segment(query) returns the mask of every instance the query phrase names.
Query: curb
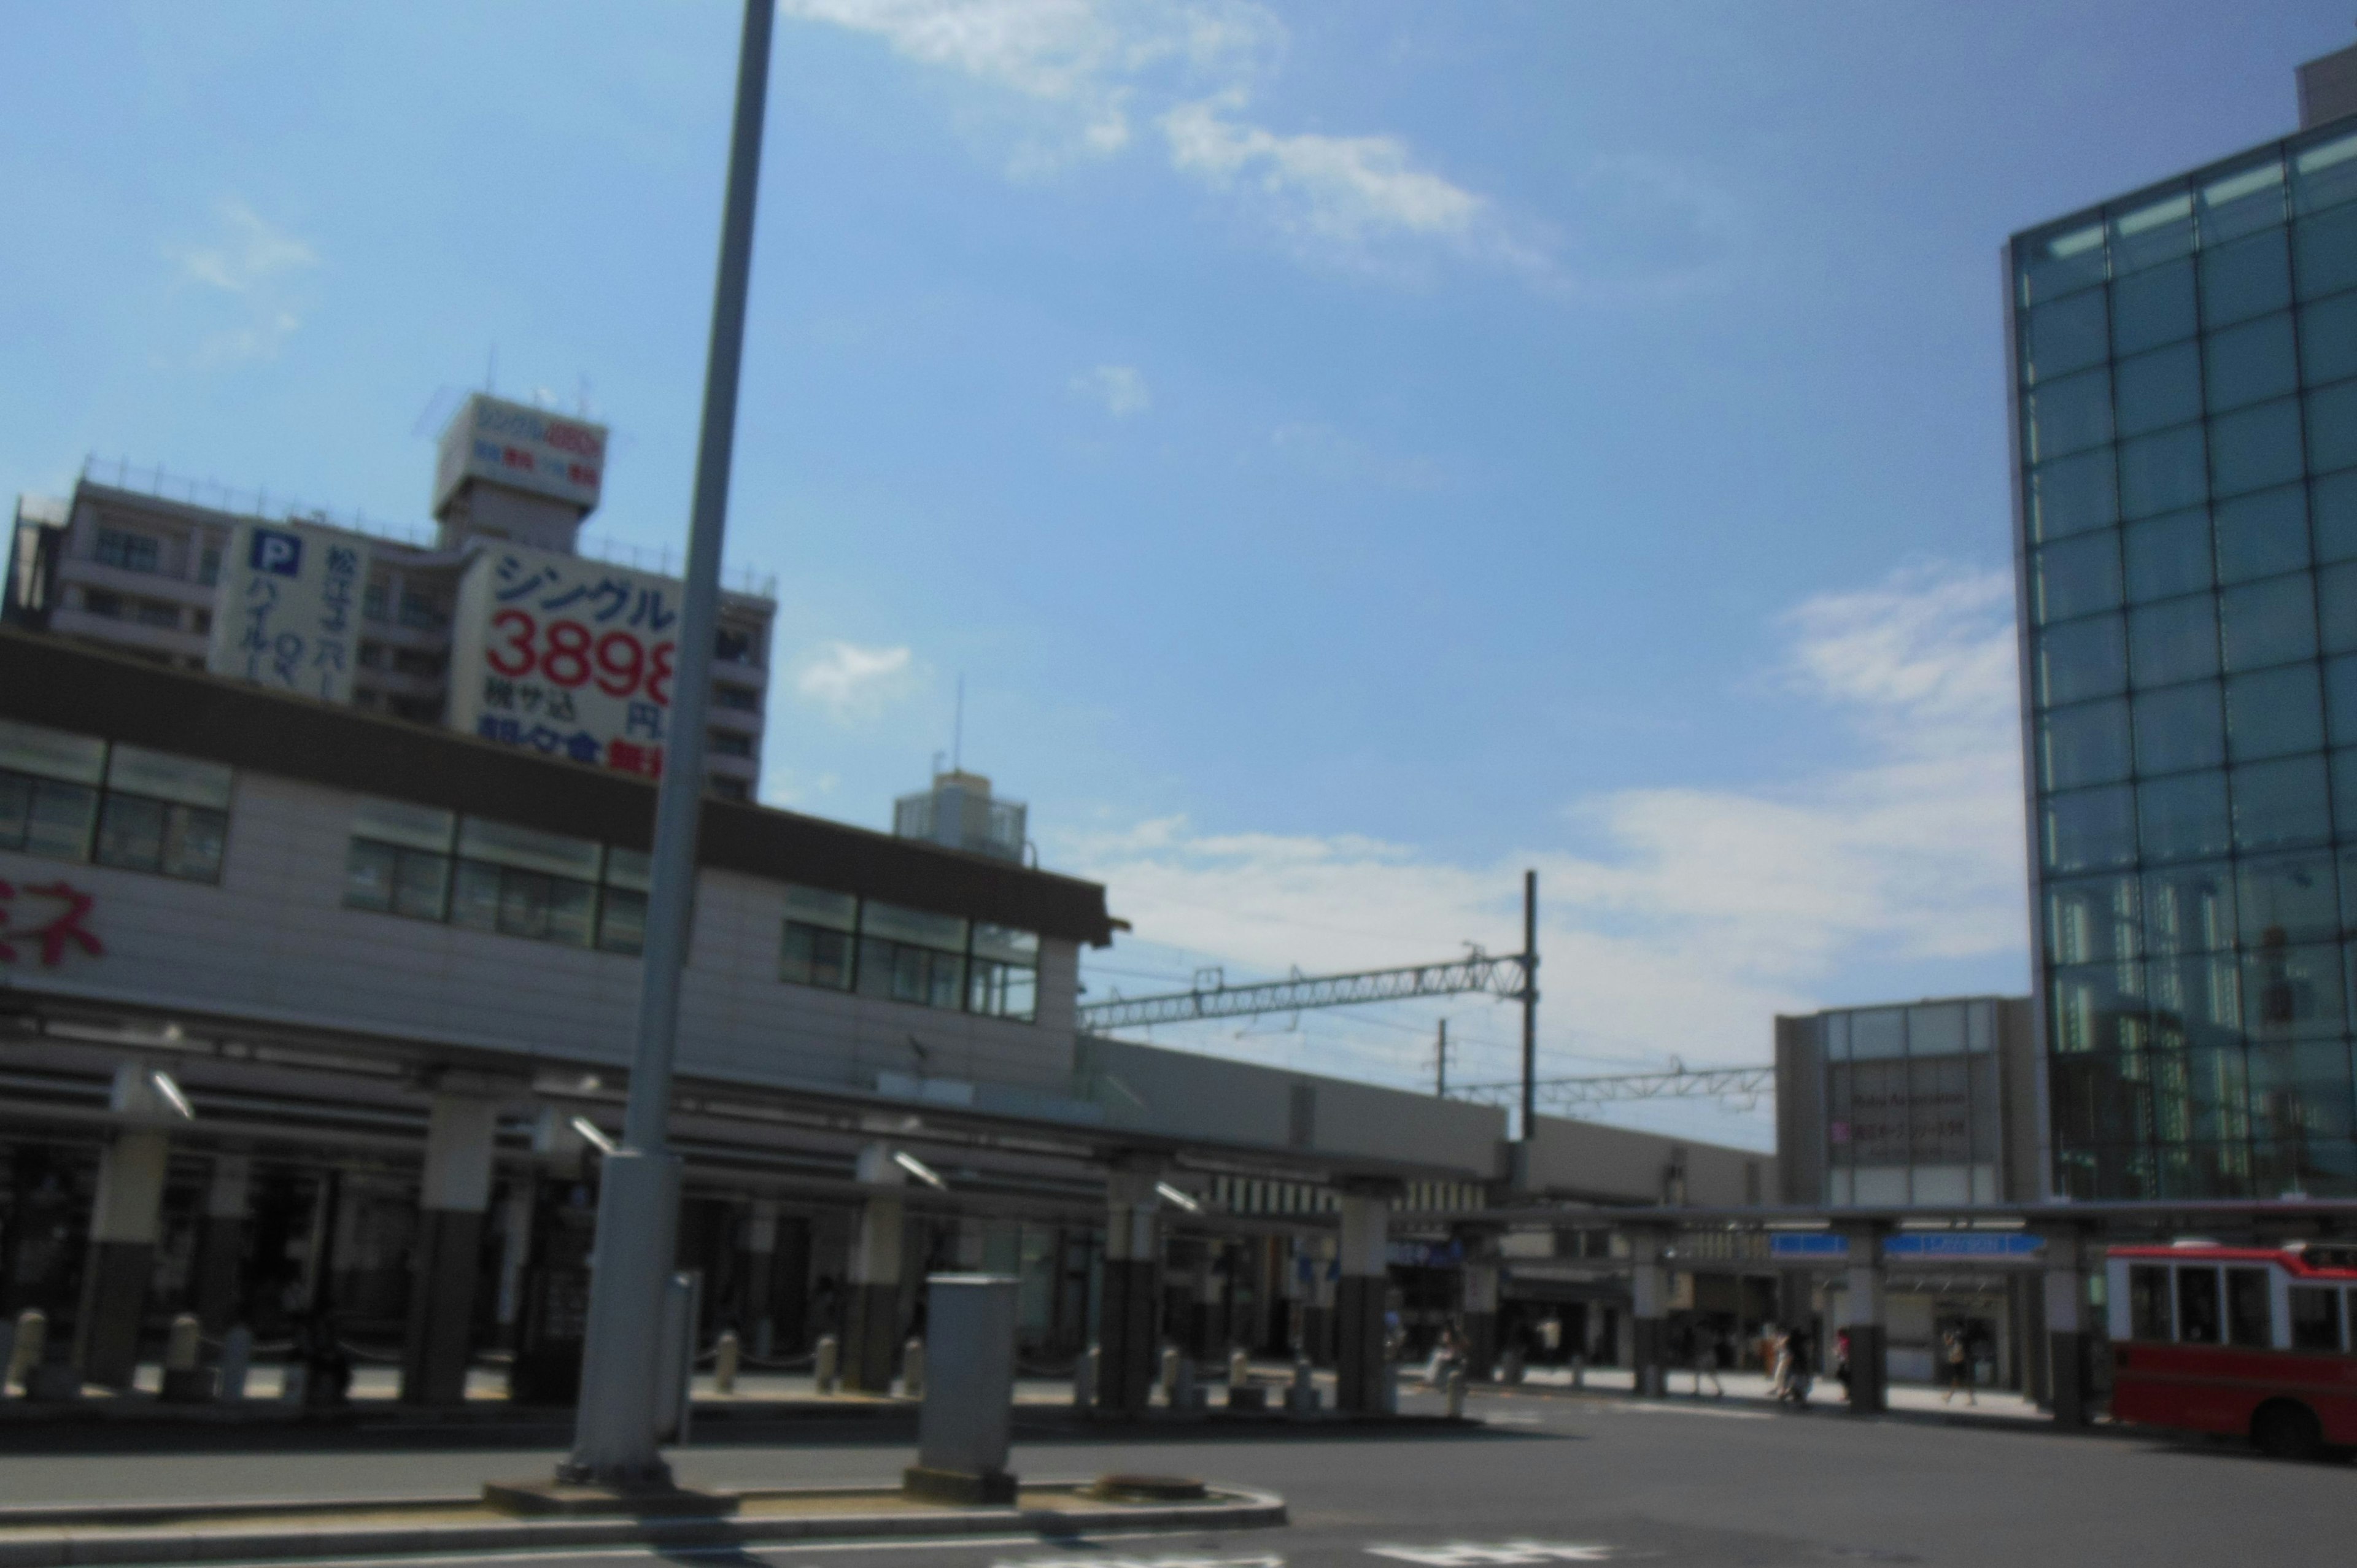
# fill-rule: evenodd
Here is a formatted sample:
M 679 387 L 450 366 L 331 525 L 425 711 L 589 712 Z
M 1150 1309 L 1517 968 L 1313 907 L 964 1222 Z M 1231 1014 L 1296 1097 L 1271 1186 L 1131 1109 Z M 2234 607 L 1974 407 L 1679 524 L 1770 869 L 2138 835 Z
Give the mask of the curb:
M 352 1527 L 236 1528 L 225 1530 L 91 1527 L 32 1530 L 19 1536 L 6 1528 L 27 1513 L 56 1515 L 62 1509 L 6 1510 L 0 1526 L 0 1568 L 59 1568 L 71 1564 L 149 1564 L 418 1554 L 643 1544 L 668 1548 L 739 1546 L 818 1539 L 893 1539 L 1005 1533 L 1011 1530 L 1051 1537 L 1079 1537 L 1107 1530 L 1200 1530 L 1270 1527 L 1287 1523 L 1286 1505 L 1275 1494 L 1229 1487 L 1214 1489 L 1211 1502 L 1072 1509 L 981 1508 L 909 1513 L 825 1513 L 710 1520 L 610 1518 Z M 469 1497 L 346 1503 L 356 1511 L 376 1512 L 390 1507 L 480 1506 Z M 277 1511 L 317 1513 L 330 1503 L 231 1505 L 239 1513 Z M 186 1517 L 187 1506 L 151 1505 L 109 1511 Z M 843 1495 L 846 1488 L 821 1487 L 813 1493 Z M 868 1495 L 899 1496 L 898 1489 L 871 1488 Z M 755 1497 L 793 1496 L 791 1491 L 761 1491 Z

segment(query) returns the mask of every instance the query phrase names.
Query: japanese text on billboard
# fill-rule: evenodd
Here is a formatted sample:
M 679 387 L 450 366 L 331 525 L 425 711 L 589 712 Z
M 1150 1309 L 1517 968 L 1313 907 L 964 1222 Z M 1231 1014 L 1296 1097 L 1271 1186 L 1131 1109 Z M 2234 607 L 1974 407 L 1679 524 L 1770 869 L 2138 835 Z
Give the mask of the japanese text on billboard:
M 469 478 L 482 479 L 594 509 L 599 498 L 607 438 L 604 426 L 554 415 L 532 407 L 479 393 L 471 395 L 444 432 L 438 456 L 433 506 L 437 514 L 457 487 Z
M 339 704 L 350 702 L 361 607 L 369 556 L 358 541 L 305 525 L 251 522 L 237 528 L 221 574 L 207 661 L 210 672 Z
M 682 587 L 677 582 L 591 561 L 508 545 L 487 546 L 467 567 L 459 591 L 451 660 L 449 723 L 479 737 L 582 763 L 655 778 L 661 775 L 676 659 Z

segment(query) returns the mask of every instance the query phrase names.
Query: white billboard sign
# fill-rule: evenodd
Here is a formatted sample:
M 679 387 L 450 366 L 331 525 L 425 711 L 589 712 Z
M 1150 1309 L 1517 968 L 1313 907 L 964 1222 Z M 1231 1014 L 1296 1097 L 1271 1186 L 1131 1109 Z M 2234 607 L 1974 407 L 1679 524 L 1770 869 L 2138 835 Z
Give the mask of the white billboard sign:
M 665 746 L 683 588 L 677 580 L 507 543 L 486 543 L 466 568 L 457 596 L 449 672 L 448 724 L 484 738 L 593 766 L 659 778 Z
M 364 546 L 347 536 L 300 523 L 240 523 L 233 534 L 221 571 L 207 662 L 209 671 L 339 704 L 350 702 L 360 634 L 361 609 L 370 559 Z
M 438 515 L 457 488 L 468 479 L 479 479 L 550 497 L 592 510 L 598 502 L 608 439 L 607 427 L 480 393 L 472 394 L 446 428 L 441 439 L 431 510 Z

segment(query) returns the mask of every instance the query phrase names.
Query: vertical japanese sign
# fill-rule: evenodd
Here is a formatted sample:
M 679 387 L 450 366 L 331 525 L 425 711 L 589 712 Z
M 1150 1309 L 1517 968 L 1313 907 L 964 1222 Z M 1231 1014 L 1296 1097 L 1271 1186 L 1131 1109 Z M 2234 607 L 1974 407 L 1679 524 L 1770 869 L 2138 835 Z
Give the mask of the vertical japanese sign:
M 682 586 L 677 581 L 583 559 L 495 542 L 483 547 L 465 571 L 457 597 L 450 667 L 449 725 L 484 738 L 578 762 L 651 777 L 661 776 L 676 659 Z
M 301 524 L 249 522 L 236 529 L 220 576 L 207 666 L 212 672 L 331 703 L 348 703 L 351 697 L 362 594 L 368 567 L 366 549 L 348 536 Z

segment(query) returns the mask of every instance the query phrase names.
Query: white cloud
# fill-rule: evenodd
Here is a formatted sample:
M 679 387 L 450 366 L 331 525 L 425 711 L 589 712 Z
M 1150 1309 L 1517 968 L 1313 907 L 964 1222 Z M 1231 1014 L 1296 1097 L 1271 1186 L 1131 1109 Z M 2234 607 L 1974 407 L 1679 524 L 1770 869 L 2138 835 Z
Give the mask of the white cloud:
M 837 724 L 868 719 L 913 692 L 920 676 L 910 649 L 906 646 L 876 648 L 838 640 L 819 645 L 793 661 L 792 686 L 798 695 L 817 706 Z
M 1348 836 L 1201 834 L 1176 817 L 1057 844 L 1057 859 L 1107 885 L 1117 912 L 1135 924 L 1137 939 L 1260 972 L 1347 971 L 1446 957 L 1464 940 L 1508 951 L 1518 946 L 1520 872 L 1540 871 L 1544 1036 L 1552 1049 L 1609 1058 L 1743 1063 L 1766 1058 L 1772 1014 L 1815 1006 L 1817 988 L 1837 974 L 1870 976 L 1877 965 L 2003 958 L 2024 948 L 2023 845 L 2010 581 L 2000 574 L 1922 569 L 1870 589 L 1815 596 L 1787 615 L 1789 694 L 1830 704 L 1856 725 L 1861 759 L 1769 788 L 1636 788 L 1573 802 L 1569 819 L 1606 847 L 1592 854 L 1539 843 L 1485 865 L 1454 864 L 1405 845 Z M 1320 1069 L 1421 1082 L 1429 1047 L 1336 1015 Z M 1170 1038 L 1204 1048 L 1233 1048 L 1185 1032 Z M 1553 1072 L 1604 1070 L 1556 1058 Z M 1122 981 L 1131 995 L 1166 987 Z
M 901 56 L 999 88 L 1040 113 L 1061 149 L 1027 140 L 1011 163 L 1022 174 L 1075 156 L 1114 156 L 1133 145 L 1133 122 L 1141 113 L 1158 124 L 1169 167 L 1189 180 L 1231 198 L 1298 258 L 1381 274 L 1412 274 L 1419 259 L 1437 252 L 1522 272 L 1537 284 L 1554 282 L 1548 246 L 1484 197 L 1423 166 L 1398 135 L 1277 132 L 1245 117 L 1255 91 L 1274 74 L 1288 35 L 1276 13 L 1250 0 L 786 0 L 788 15 L 876 35 Z
M 273 357 L 303 320 L 302 277 L 320 263 L 317 253 L 309 243 L 263 219 L 242 201 L 229 198 L 217 204 L 215 231 L 209 241 L 168 246 L 166 252 L 184 279 L 219 296 L 231 323 L 209 335 L 199 350 L 199 363 L 213 363 Z
M 1125 418 L 1146 412 L 1152 407 L 1151 393 L 1143 373 L 1134 366 L 1103 364 L 1072 378 L 1070 390 L 1103 405 L 1108 414 L 1115 418 Z

